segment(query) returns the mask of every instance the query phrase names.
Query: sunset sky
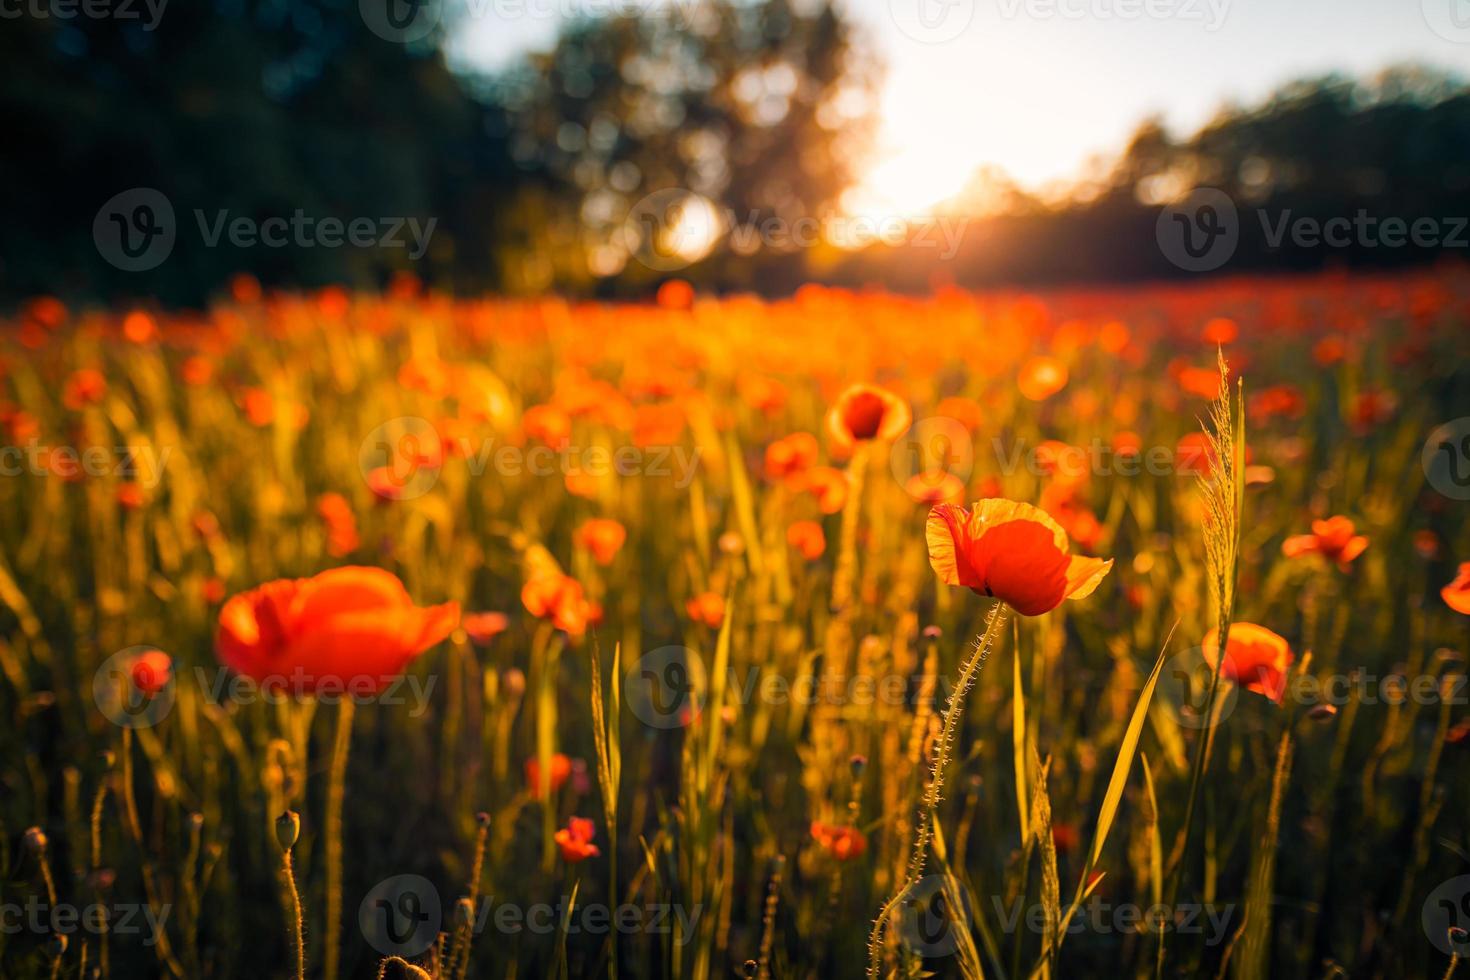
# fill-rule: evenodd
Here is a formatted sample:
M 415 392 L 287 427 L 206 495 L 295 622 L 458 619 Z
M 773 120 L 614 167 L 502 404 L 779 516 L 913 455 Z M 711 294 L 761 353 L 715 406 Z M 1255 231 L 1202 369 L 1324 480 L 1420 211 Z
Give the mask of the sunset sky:
M 1336 70 L 1360 75 L 1412 60 L 1470 75 L 1470 0 L 842 0 L 888 63 L 877 157 L 847 202 L 852 211 L 916 214 L 961 190 L 978 165 L 996 164 L 1026 188 L 1077 177 L 1090 155 L 1116 153 L 1141 118 L 1156 113 L 1180 132 L 1194 129 L 1228 101 L 1253 102 L 1286 80 Z M 500 16 L 491 0 L 470 0 L 472 12 L 450 44 L 450 56 L 462 65 L 493 69 L 552 41 L 559 21 L 547 15 Z M 578 9 L 578 0 L 548 0 L 530 9 Z

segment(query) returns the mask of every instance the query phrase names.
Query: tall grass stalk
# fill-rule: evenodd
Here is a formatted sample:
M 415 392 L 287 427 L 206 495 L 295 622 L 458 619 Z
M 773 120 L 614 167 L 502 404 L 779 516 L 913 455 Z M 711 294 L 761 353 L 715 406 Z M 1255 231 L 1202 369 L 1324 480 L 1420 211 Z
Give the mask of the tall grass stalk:
M 944 776 L 963 717 L 965 700 L 1001 632 L 1006 616 L 1007 606 L 999 602 L 989 615 L 986 626 L 962 668 L 944 713 L 940 737 L 935 747 L 931 775 L 924 793 L 907 876 L 880 911 L 871 930 L 868 943 L 869 959 L 867 975 L 870 980 L 876 980 L 880 972 L 885 933 L 891 916 L 904 895 L 917 883 L 922 876 L 942 794 Z

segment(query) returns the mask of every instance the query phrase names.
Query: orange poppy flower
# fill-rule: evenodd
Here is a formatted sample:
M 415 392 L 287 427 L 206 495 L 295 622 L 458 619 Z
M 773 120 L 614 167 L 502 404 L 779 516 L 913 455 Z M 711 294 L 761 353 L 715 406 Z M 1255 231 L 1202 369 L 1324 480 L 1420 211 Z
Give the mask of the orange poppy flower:
M 1440 594 L 1443 600 L 1452 610 L 1470 616 L 1470 562 L 1460 564 L 1456 578 L 1442 589 Z
M 473 644 L 482 646 L 488 645 L 493 638 L 508 628 L 509 620 L 505 613 L 491 611 L 485 612 L 465 613 L 461 620 L 461 625 Z
M 895 439 L 907 430 L 911 422 L 911 413 L 907 404 L 895 394 L 883 388 L 868 384 L 854 384 L 847 388 L 831 407 L 826 417 L 826 427 L 835 449 L 842 454 L 850 454 L 858 442 Z
M 571 759 L 563 753 L 555 753 L 550 757 L 548 788 L 551 794 L 558 792 L 570 776 L 572 769 Z M 532 798 L 538 800 L 542 798 L 542 784 L 540 764 L 538 758 L 532 757 L 526 761 L 524 769 L 527 786 Z
M 687 600 L 686 605 L 686 611 L 692 620 L 705 625 L 712 629 L 718 629 L 722 624 L 725 613 L 725 599 L 717 593 L 707 591 Z
M 1293 558 L 1316 553 L 1337 564 L 1340 569 L 1347 570 L 1350 563 L 1368 547 L 1369 539 L 1362 535 L 1356 535 L 1354 523 L 1346 517 L 1340 515 L 1324 520 L 1312 521 L 1312 533 L 1288 537 L 1283 543 L 1282 550 L 1286 557 Z
M 589 608 L 581 583 L 562 573 L 553 571 L 535 575 L 524 584 L 521 595 L 523 606 L 534 616 L 551 620 L 554 626 L 574 637 L 580 637 L 586 631 Z
M 817 521 L 801 520 L 793 523 L 788 527 L 787 536 L 788 544 L 808 561 L 814 561 L 824 553 L 826 544 L 825 537 L 822 527 Z
M 562 449 L 569 443 L 571 432 L 571 421 L 568 415 L 560 409 L 550 405 L 537 405 L 526 409 L 522 416 L 522 429 L 527 437 L 537 439 L 553 449 Z
M 1220 669 L 1223 676 L 1248 690 L 1262 695 L 1281 705 L 1285 694 L 1286 672 L 1295 658 L 1286 640 L 1269 629 L 1250 623 L 1240 622 L 1231 624 L 1224 665 Z M 1213 669 L 1218 664 L 1218 630 L 1212 629 L 1204 638 L 1202 650 L 1205 659 Z
M 818 509 L 825 514 L 837 513 L 845 508 L 849 487 L 847 476 L 843 471 L 829 467 L 813 467 L 801 479 L 802 488 L 816 497 Z
M 691 308 L 695 297 L 694 288 L 685 280 L 675 278 L 666 281 L 657 289 L 656 300 L 658 305 L 664 309 L 683 310 Z
M 106 380 L 100 371 L 90 368 L 83 368 L 73 373 L 66 382 L 63 389 L 63 403 L 67 408 L 75 410 L 89 404 L 99 403 L 107 390 Z
M 927 504 L 952 503 L 962 501 L 965 490 L 963 481 L 954 474 L 941 470 L 934 470 L 914 474 L 905 481 L 904 490 L 916 501 Z
M 766 449 L 764 466 L 766 478 L 774 482 L 802 474 L 816 463 L 819 449 L 816 437 L 807 432 L 797 432 L 772 442 Z
M 148 342 L 157 336 L 158 328 L 152 316 L 145 312 L 136 310 L 129 313 L 124 317 L 122 328 L 124 336 L 129 342 L 140 345 Z
M 227 666 L 258 681 L 289 679 L 297 693 L 309 693 L 325 685 L 337 687 L 347 682 L 376 692 L 396 678 L 413 658 L 445 638 L 459 621 L 459 604 L 452 602 L 430 607 L 417 607 L 396 575 L 375 567 L 343 566 L 306 579 L 280 579 L 230 598 L 221 610 L 215 644 L 217 655 Z
M 181 366 L 181 376 L 187 385 L 198 387 L 209 383 L 214 373 L 214 364 L 207 358 L 196 354 L 185 359 Z
M 846 861 L 861 855 L 867 849 L 867 841 L 865 835 L 855 827 L 830 825 L 815 820 L 810 824 L 811 835 L 821 848 L 840 861 Z
M 125 482 L 118 485 L 116 493 L 118 504 L 127 510 L 137 510 L 143 505 L 146 499 L 145 493 L 140 485 L 134 482 Z
M 954 419 L 973 434 L 980 428 L 983 420 L 983 412 L 979 403 L 972 399 L 959 396 L 951 396 L 941 400 L 936 407 L 935 414 L 940 417 Z
M 577 863 L 600 854 L 598 847 L 590 842 L 595 834 L 595 825 L 593 820 L 574 816 L 569 818 L 567 827 L 556 832 L 553 838 L 560 849 L 563 859 L 569 863 Z
M 1069 375 L 1067 367 L 1060 361 L 1055 358 L 1047 356 L 1035 356 L 1028 359 L 1022 366 L 1018 376 L 1017 385 L 1022 395 L 1032 401 L 1042 402 L 1066 387 Z
M 610 564 L 626 541 L 627 533 L 623 525 L 616 520 L 605 518 L 593 518 L 583 523 L 578 529 L 575 535 L 575 542 L 591 552 L 598 564 L 605 566 Z
M 172 667 L 172 661 L 169 655 L 160 650 L 153 649 L 142 652 L 129 665 L 129 677 L 134 687 L 140 692 L 150 697 L 162 691 L 168 684 Z
M 327 533 L 327 551 L 330 556 L 340 558 L 352 553 L 359 547 L 360 543 L 355 517 L 348 501 L 340 494 L 330 491 L 317 499 L 317 510 L 326 527 Z
M 1210 320 L 1205 326 L 1202 333 L 1202 339 L 1207 343 L 1213 345 L 1223 345 L 1233 343 L 1238 335 L 1238 326 L 1234 321 L 1227 318 L 1220 317 Z
M 1056 608 L 1064 599 L 1089 596 L 1111 568 L 1112 561 L 1069 554 L 1069 542 L 1063 529 L 1045 512 L 1029 504 L 997 498 L 979 500 L 970 511 L 951 504 L 938 505 L 929 512 L 926 534 L 931 565 L 945 584 L 963 586 L 1006 602 L 1022 615 L 1036 616 Z

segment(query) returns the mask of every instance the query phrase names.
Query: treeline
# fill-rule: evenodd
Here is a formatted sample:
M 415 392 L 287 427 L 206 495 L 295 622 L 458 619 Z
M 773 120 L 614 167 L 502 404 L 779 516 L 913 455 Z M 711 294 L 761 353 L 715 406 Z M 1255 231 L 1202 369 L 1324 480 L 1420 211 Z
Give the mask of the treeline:
M 1011 191 L 1005 213 L 965 220 L 963 199 L 945 217 L 956 240 L 848 249 L 823 241 L 796 246 L 748 232 L 832 217 L 867 147 L 881 70 L 834 8 L 782 0 L 662 4 L 642 17 L 611 16 L 569 23 L 554 47 L 493 78 L 456 75 L 441 54 L 442 40 L 478 7 L 398 4 L 386 20 L 355 0 L 181 0 L 95 19 L 36 8 L 0 24 L 0 126 L 7 135 L 0 157 L 0 301 L 44 293 L 75 298 L 153 298 L 173 306 L 201 303 L 241 271 L 272 287 L 380 286 L 401 271 L 456 291 L 641 296 L 673 274 L 707 288 L 783 293 L 808 280 L 919 290 L 941 281 L 967 285 L 1172 277 L 1187 274 L 1162 242 L 1160 214 L 1198 185 L 1220 189 L 1236 208 L 1237 236 L 1222 271 L 1406 264 L 1459 253 L 1452 219 L 1470 212 L 1470 93 L 1454 78 L 1403 70 L 1364 84 L 1336 77 L 1292 85 L 1259 107 L 1232 111 L 1187 139 L 1144 125 L 1113 167 L 1062 203 L 1043 203 Z M 1323 223 L 1362 211 L 1380 219 L 1436 219 L 1437 244 L 1368 245 L 1356 230 L 1346 246 L 1302 244 L 1300 218 Z M 679 206 L 689 200 L 747 225 L 736 235 Z M 1265 231 L 1287 228 L 1277 245 Z

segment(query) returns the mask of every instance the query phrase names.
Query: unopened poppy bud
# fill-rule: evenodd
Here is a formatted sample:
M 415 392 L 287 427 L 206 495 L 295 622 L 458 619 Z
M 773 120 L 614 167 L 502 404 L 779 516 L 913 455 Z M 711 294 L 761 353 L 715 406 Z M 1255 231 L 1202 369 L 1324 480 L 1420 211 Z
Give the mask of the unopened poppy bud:
M 942 628 L 936 625 L 931 624 L 923 629 L 922 634 L 926 639 L 939 639 L 943 634 Z
M 277 842 L 283 852 L 289 852 L 294 846 L 298 839 L 300 830 L 300 819 L 298 814 L 291 810 L 287 810 L 276 818 L 275 827 Z
M 476 814 L 476 821 L 478 826 L 482 828 L 488 828 L 491 822 L 491 818 L 488 812 L 481 811 Z
M 868 763 L 866 756 L 859 754 L 854 754 L 849 761 L 851 770 L 854 777 L 861 777 Z
M 24 832 L 24 845 L 32 852 L 39 855 L 45 853 L 49 843 L 47 835 L 39 826 L 33 826 Z
M 203 827 L 204 823 L 204 817 L 202 813 L 196 812 L 192 812 L 189 816 L 189 820 L 192 828 L 197 831 Z

